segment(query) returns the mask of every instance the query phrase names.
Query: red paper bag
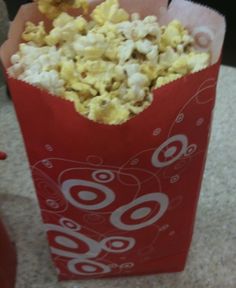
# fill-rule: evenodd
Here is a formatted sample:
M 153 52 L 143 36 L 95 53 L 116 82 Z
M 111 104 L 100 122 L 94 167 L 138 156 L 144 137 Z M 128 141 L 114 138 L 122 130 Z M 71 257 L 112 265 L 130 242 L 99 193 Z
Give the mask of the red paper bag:
M 225 30 L 224 18 L 210 9 L 182 0 L 174 0 L 167 11 L 167 1 L 122 1 L 121 5 L 131 12 L 141 12 L 142 16 L 156 14 L 162 24 L 174 18 L 180 19 L 192 32 L 196 41 L 197 48 L 203 50 L 211 48 L 212 65 L 204 70 L 184 77 L 153 91 L 155 100 L 145 111 L 122 125 L 106 125 L 93 122 L 81 116 L 75 111 L 72 103 L 49 94 L 19 80 L 7 78 L 24 138 L 37 194 L 53 260 L 60 279 L 86 279 L 101 277 L 182 271 L 184 268 L 193 232 L 195 215 L 206 158 L 214 106 L 221 51 Z M 9 58 L 16 50 L 25 21 L 29 19 L 37 21 L 43 17 L 37 13 L 35 5 L 25 5 L 21 10 L 11 28 L 9 40 L 2 49 L 2 59 L 6 69 L 9 65 Z
M 4 288 L 14 288 L 15 284 L 16 274 L 16 261 L 17 263 L 16 257 L 16 253 L 14 244 L 11 242 L 3 224 L 0 218 L 0 279 L 1 287 Z

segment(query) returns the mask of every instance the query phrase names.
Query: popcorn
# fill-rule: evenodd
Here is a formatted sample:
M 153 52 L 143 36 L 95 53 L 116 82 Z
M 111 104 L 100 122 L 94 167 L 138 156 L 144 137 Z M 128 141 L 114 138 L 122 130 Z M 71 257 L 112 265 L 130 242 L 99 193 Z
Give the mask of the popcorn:
M 173 20 L 166 26 L 160 26 L 156 16 L 147 16 L 143 20 L 137 12 L 130 15 L 119 6 L 118 0 L 106 0 L 92 11 L 90 20 L 86 20 L 83 16 L 73 16 L 64 11 L 70 8 L 82 8 L 86 10 L 88 6 L 85 0 L 70 1 L 48 0 L 37 0 L 40 11 L 52 19 L 52 29 L 46 33 L 43 21 L 36 24 L 27 21 L 22 38 L 26 43 L 20 44 L 19 50 L 11 59 L 12 65 L 7 72 L 12 76 L 50 92 L 74 103 L 76 111 L 89 119 L 100 123 L 114 125 L 123 123 L 132 117 L 140 113 L 150 105 L 153 100 L 152 90 L 177 79 L 189 73 L 196 72 L 208 66 L 210 62 L 210 53 L 195 51 L 193 47 L 193 38 L 178 20 Z
M 61 12 L 66 11 L 71 8 L 81 8 L 86 12 L 88 8 L 88 5 L 87 0 L 66 0 L 68 1 L 62 0 L 36 0 L 36 1 L 38 4 L 39 11 L 46 15 L 47 17 L 52 19 L 57 17 Z
M 81 33 L 85 32 L 87 24 L 87 22 L 84 18 L 80 16 L 75 18 L 65 13 L 61 13 L 53 22 L 54 27 L 50 32 L 45 38 L 46 43 L 51 46 L 56 45 L 59 43 L 67 42 L 72 41 L 77 33 Z
M 22 39 L 26 41 L 26 42 L 30 42 L 31 41 L 40 46 L 43 46 L 45 43 L 45 39 L 46 33 L 45 29 L 44 24 L 43 22 L 39 22 L 39 24 L 37 25 L 28 21 L 27 20 L 25 30 L 22 35 Z
M 166 27 L 162 27 L 164 28 L 164 31 L 161 38 L 160 46 L 160 50 L 163 51 L 169 46 L 173 48 L 175 48 L 179 45 L 181 45 L 181 44 L 185 46 L 192 43 L 193 42 L 193 38 L 189 35 L 187 31 L 178 20 L 172 20 Z
M 120 103 L 119 99 L 115 98 L 111 99 L 108 95 L 102 95 L 104 96 L 99 96 L 92 99 L 89 104 L 89 111 L 88 118 L 92 120 L 96 121 L 100 123 L 108 123 L 112 125 L 115 124 L 123 122 L 128 120 L 129 118 L 130 113 L 128 109 Z
M 92 19 L 98 24 L 100 25 L 104 25 L 106 22 L 117 23 L 125 21 L 129 19 L 129 14 L 123 9 L 119 8 L 119 5 L 118 0 L 106 0 L 106 1 L 99 5 L 95 8 L 91 15 Z

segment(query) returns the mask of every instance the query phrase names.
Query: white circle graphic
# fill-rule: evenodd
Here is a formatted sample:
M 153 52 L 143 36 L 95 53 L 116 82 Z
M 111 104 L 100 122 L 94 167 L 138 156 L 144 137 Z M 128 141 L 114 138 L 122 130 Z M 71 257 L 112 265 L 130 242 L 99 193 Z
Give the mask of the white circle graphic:
M 115 200 L 115 196 L 113 191 L 107 187 L 101 184 L 95 183 L 94 182 L 77 179 L 71 179 L 63 182 L 62 187 L 61 185 L 61 190 L 67 200 L 74 206 L 81 209 L 90 210 L 98 210 L 103 208 L 109 205 Z M 105 197 L 106 198 L 102 201 L 98 203 L 94 204 L 87 204 L 81 203 L 72 196 L 71 189 L 76 187 L 77 186 L 83 186 L 96 189 L 103 193 Z M 79 195 L 79 192 L 76 194 Z M 93 193 L 95 192 L 90 192 Z
M 170 183 L 173 184 L 179 181 L 180 177 L 179 175 L 175 175 L 170 178 Z
M 175 147 L 171 147 L 165 151 L 164 154 L 166 158 L 172 157 L 175 153 L 177 150 L 177 148 Z
M 180 123 L 183 122 L 184 118 L 185 117 L 183 113 L 181 113 L 177 116 L 176 121 L 176 123 Z
M 96 271 L 96 267 L 95 267 L 91 265 L 82 265 L 82 270 L 86 272 L 95 272 Z
M 188 146 L 185 153 L 185 156 L 187 156 L 191 155 L 196 152 L 197 148 L 197 145 L 196 144 L 192 144 Z
M 137 198 L 133 201 L 128 204 L 125 205 L 120 207 L 111 214 L 110 219 L 111 223 L 116 227 L 122 230 L 129 231 L 137 230 L 149 226 L 153 224 L 161 218 L 167 210 L 169 201 L 167 195 L 163 193 L 150 193 Z M 144 204 L 145 202 L 149 202 L 152 201 L 158 203 L 160 206 L 159 210 L 154 216 L 149 219 L 137 224 L 127 224 L 123 222 L 122 217 L 125 213 L 136 206 L 140 209 L 140 204 Z M 146 215 L 144 214 L 144 215 L 146 219 Z M 145 206 L 142 208 L 146 208 Z
M 60 207 L 59 203 L 58 203 L 53 199 L 47 199 L 46 202 L 47 205 L 53 209 L 58 209 Z
M 212 30 L 208 27 L 204 26 L 198 26 L 200 27 L 196 27 L 192 32 L 192 36 L 193 36 L 195 41 L 194 42 L 198 47 L 206 49 L 208 48 L 209 49 L 210 44 L 211 46 L 212 41 L 214 38 L 214 34 Z
M 134 247 L 136 242 L 134 238 L 129 237 L 117 236 L 113 236 L 106 238 L 101 241 L 101 248 L 106 251 L 108 252 L 115 253 L 122 253 L 130 250 Z
M 66 237 L 62 236 L 58 236 L 56 237 L 55 238 L 55 242 L 61 245 L 62 246 L 73 249 L 77 249 L 79 246 L 76 242 Z
M 120 268 L 123 269 L 130 269 L 134 267 L 134 263 L 132 262 L 126 262 L 128 263 L 124 263 L 120 265 Z
M 79 198 L 86 201 L 91 201 L 96 199 L 97 197 L 96 193 L 88 191 L 80 191 L 78 194 Z
M 205 121 L 204 118 L 199 118 L 196 122 L 196 126 L 201 126 L 204 122 Z
M 103 183 L 108 183 L 114 180 L 115 176 L 113 172 L 109 170 L 97 170 L 92 173 L 92 177 L 96 182 Z
M 101 251 L 101 249 L 100 244 L 96 241 L 86 236 L 81 233 L 56 225 L 52 224 L 45 224 L 44 226 L 46 230 L 47 233 L 54 232 L 60 232 L 54 237 L 54 241 L 58 244 L 59 244 L 56 240 L 58 236 L 64 237 L 63 238 L 63 242 L 64 244 L 67 238 L 68 240 L 68 244 L 70 240 L 74 241 L 75 238 L 77 241 L 77 247 L 79 250 L 80 246 L 79 241 L 86 244 L 88 248 L 88 251 L 83 253 L 68 251 L 63 249 L 57 248 L 55 248 L 50 242 L 50 247 L 52 254 L 68 258 L 78 258 L 82 259 L 91 258 L 97 257 Z
M 111 272 L 111 268 L 108 266 L 102 263 L 97 262 L 92 260 L 78 259 L 73 259 L 69 261 L 67 265 L 70 272 L 77 275 L 81 275 L 85 276 L 96 275 L 105 274 Z M 81 264 L 80 270 L 75 266 L 79 264 Z
M 160 134 L 162 130 L 161 128 L 157 128 L 153 130 L 153 136 L 157 136 L 160 135 Z
M 45 159 L 41 161 L 44 166 L 49 169 L 52 169 L 53 167 L 53 165 L 51 161 L 47 159 Z
M 144 218 L 148 216 L 149 213 L 150 215 L 151 209 L 150 207 L 142 207 L 144 208 L 140 208 L 134 211 L 131 215 L 131 219 L 136 220 Z
M 52 146 L 50 144 L 46 144 L 45 147 L 46 150 L 50 152 L 52 152 L 54 150 Z
M 67 218 L 61 218 L 59 221 L 60 225 L 68 229 L 70 229 L 76 231 L 80 230 L 81 228 L 81 226 L 79 224 L 72 220 Z
M 122 241 L 114 241 L 112 244 L 113 247 L 118 248 L 122 248 L 124 244 Z
M 187 148 L 188 142 L 188 140 L 186 136 L 184 135 L 174 135 L 159 146 L 155 151 L 152 156 L 151 161 L 154 167 L 161 168 L 168 166 L 172 164 L 178 160 L 185 152 Z M 178 154 L 170 159 L 165 161 L 161 161 L 159 160 L 159 156 L 161 152 L 165 151 L 165 149 L 171 145 L 174 142 L 180 142 L 182 147 L 181 148 Z M 171 146 L 172 149 L 172 147 L 177 149 L 176 146 Z M 172 151 L 170 152 L 173 152 L 173 148 Z

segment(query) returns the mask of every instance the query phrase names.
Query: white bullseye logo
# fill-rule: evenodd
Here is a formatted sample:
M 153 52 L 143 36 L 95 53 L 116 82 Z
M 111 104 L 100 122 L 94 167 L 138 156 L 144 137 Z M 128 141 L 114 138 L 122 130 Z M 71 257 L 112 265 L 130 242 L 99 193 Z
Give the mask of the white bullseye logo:
M 93 179 L 97 182 L 102 183 L 108 183 L 114 180 L 115 176 L 110 170 L 96 170 L 98 171 L 94 171 L 92 174 Z
M 135 244 L 135 239 L 130 237 L 116 236 L 113 236 L 106 238 L 101 241 L 101 248 L 106 251 L 108 252 L 115 253 L 121 253 L 126 252 L 133 248 Z
M 186 136 L 184 135 L 175 135 L 168 139 L 158 147 L 155 151 L 152 156 L 151 161 L 154 167 L 161 168 L 166 167 L 172 164 L 182 157 L 185 153 L 188 145 L 188 140 Z M 163 154 L 163 157 L 160 156 Z
M 115 200 L 115 196 L 113 191 L 107 187 L 101 184 L 89 181 L 82 180 L 78 179 L 71 179 L 63 182 L 62 187 L 61 185 L 61 190 L 67 200 L 74 206 L 81 209 L 92 210 L 98 210 L 103 208 L 111 204 Z
M 69 271 L 76 275 L 84 275 L 82 276 L 96 275 L 105 274 L 111 272 L 111 268 L 107 265 L 92 260 L 86 259 L 73 259 L 68 262 L 68 267 Z
M 51 252 L 56 255 L 68 258 L 78 258 L 82 259 L 91 258 L 97 257 L 101 251 L 101 245 L 96 241 L 77 231 L 71 230 L 57 225 L 51 224 L 45 224 L 46 232 L 51 235 L 51 239 L 53 239 L 53 246 L 51 243 Z
M 110 220 L 113 225 L 118 228 L 122 230 L 131 231 L 141 229 L 151 225 L 158 221 L 164 214 L 167 210 L 169 201 L 167 195 L 162 193 L 152 193 L 141 196 L 130 203 L 120 207 L 111 214 Z M 156 204 L 154 205 L 159 207 L 158 211 L 153 210 L 149 207 L 150 203 Z M 129 215 L 129 219 L 126 220 L 122 219 L 125 213 L 129 214 L 127 213 L 131 212 Z M 131 219 L 132 223 L 124 223 L 126 222 L 130 222 Z M 142 205 L 140 208 L 140 203 Z

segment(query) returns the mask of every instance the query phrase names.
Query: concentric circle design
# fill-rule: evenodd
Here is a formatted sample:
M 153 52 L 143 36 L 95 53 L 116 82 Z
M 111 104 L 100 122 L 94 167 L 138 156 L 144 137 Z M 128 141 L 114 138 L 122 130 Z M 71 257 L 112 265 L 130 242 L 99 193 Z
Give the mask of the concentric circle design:
M 115 176 L 113 172 L 109 170 L 97 170 L 92 173 L 92 177 L 96 182 L 103 183 L 108 183 L 114 180 L 115 178 Z
M 167 195 L 163 193 L 151 193 L 142 196 L 138 198 L 126 205 L 122 206 L 113 212 L 110 218 L 112 224 L 119 229 L 127 231 L 131 231 L 141 229 L 151 225 L 158 221 L 164 214 L 167 210 L 169 201 Z M 151 202 L 155 204 L 159 205 L 159 210 L 155 213 L 149 213 L 150 217 L 147 213 L 148 209 L 149 209 L 148 202 Z M 130 219 L 122 219 L 124 214 L 130 211 L 132 212 L 129 216 Z M 126 224 L 127 220 L 132 222 L 132 224 Z M 141 206 L 140 208 L 140 204 L 144 204 Z M 137 208 L 135 211 L 135 206 Z M 155 211 L 150 211 L 153 212 Z
M 52 169 L 54 167 L 51 161 L 47 159 L 44 159 L 40 162 L 42 162 L 43 166 L 49 169 Z
M 180 123 L 183 122 L 185 116 L 184 113 L 180 113 L 176 118 L 176 123 Z
M 52 146 L 50 144 L 46 144 L 45 147 L 46 150 L 50 152 L 52 152 L 54 150 Z
M 72 220 L 68 218 L 61 218 L 59 221 L 60 225 L 64 227 L 65 228 L 75 231 L 77 231 L 81 229 L 81 226 L 79 224 Z
M 196 126 L 198 126 L 198 127 L 202 125 L 204 122 L 205 121 L 204 118 L 199 118 L 196 122 Z
M 199 26 L 201 27 L 196 27 L 192 32 L 192 36 L 193 36 L 195 41 L 194 42 L 197 46 L 203 49 L 208 49 L 210 46 L 214 38 L 214 34 L 213 34 L 212 30 L 205 26 Z
M 115 253 L 121 253 L 126 252 L 132 249 L 135 245 L 135 239 L 130 237 L 116 236 L 112 236 L 104 239 L 100 242 L 101 244 L 102 249 L 108 252 Z
M 188 143 L 188 138 L 184 135 L 174 135 L 159 146 L 155 151 L 152 156 L 151 161 L 154 167 L 161 168 L 166 167 L 172 164 L 182 157 L 182 156 L 186 151 Z M 160 159 L 162 155 L 163 159 Z
M 46 202 L 47 206 L 51 208 L 56 210 L 57 209 L 60 207 L 59 203 L 57 202 L 53 199 L 47 199 Z
M 185 156 L 189 156 L 195 153 L 197 149 L 197 145 L 196 144 L 192 144 L 188 146 L 185 153 Z
M 170 178 L 170 183 L 173 184 L 179 181 L 180 177 L 178 174 L 175 175 Z
M 161 134 L 162 130 L 161 128 L 157 128 L 153 130 L 153 136 L 157 136 Z
M 92 260 L 84 259 L 73 259 L 68 262 L 68 268 L 70 272 L 76 275 L 87 276 L 96 275 L 100 275 L 105 274 L 111 272 L 111 267 L 102 263 L 97 262 Z
M 107 187 L 101 184 L 89 181 L 77 179 L 71 179 L 63 182 L 61 189 L 65 197 L 71 204 L 77 208 L 88 210 L 98 210 L 103 208 L 111 204 L 115 199 L 115 195 L 113 191 Z M 73 193 L 72 189 L 76 189 L 76 193 Z M 98 201 L 92 201 L 92 199 Z M 103 200 L 99 195 L 102 196 Z M 87 189 L 93 189 L 92 190 Z
M 90 238 L 79 232 L 56 225 L 52 224 L 45 224 L 44 226 L 46 230 L 50 240 L 50 247 L 52 254 L 68 258 L 77 258 L 81 259 L 94 258 L 98 256 L 101 251 L 100 243 Z
M 134 263 L 132 262 L 128 262 L 126 263 L 122 263 L 120 266 L 121 269 L 130 269 L 134 267 Z

